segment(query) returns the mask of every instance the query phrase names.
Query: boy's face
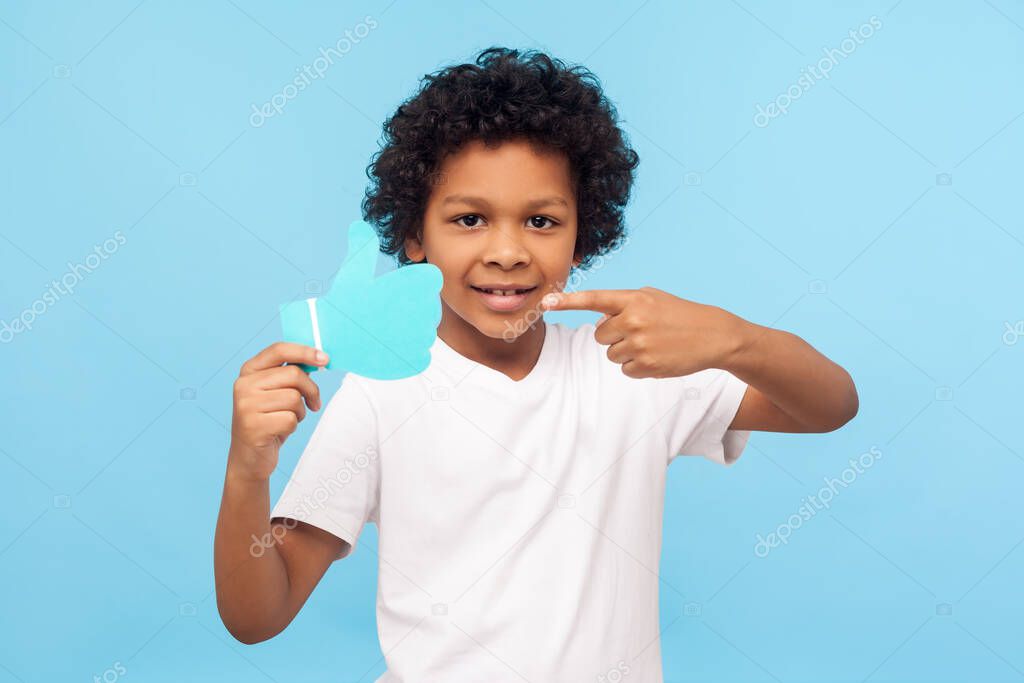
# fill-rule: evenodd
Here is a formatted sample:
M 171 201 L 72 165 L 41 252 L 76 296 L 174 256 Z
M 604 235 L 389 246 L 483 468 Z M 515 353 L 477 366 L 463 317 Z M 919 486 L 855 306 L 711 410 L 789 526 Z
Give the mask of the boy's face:
M 424 213 L 422 240 L 408 239 L 404 247 L 412 261 L 426 261 L 438 267 L 443 275 L 441 328 L 468 324 L 486 336 L 511 341 L 541 318 L 540 300 L 547 292 L 563 290 L 572 266 L 580 264 L 574 253 L 577 233 L 577 210 L 567 156 L 536 149 L 526 141 L 510 140 L 491 150 L 479 141 L 471 141 L 443 161 Z M 482 288 L 503 286 L 530 291 L 510 296 L 483 292 Z

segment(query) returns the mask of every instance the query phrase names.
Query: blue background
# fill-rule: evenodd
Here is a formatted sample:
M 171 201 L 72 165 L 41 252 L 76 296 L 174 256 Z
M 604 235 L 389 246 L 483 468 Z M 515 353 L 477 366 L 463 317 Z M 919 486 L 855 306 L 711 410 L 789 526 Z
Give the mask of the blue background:
M 384 670 L 375 630 L 376 534 L 371 526 L 354 556 L 334 565 L 298 618 L 281 636 L 258 646 L 241 646 L 221 627 L 213 596 L 212 541 L 229 435 L 231 385 L 241 362 L 277 338 L 277 304 L 322 288 L 344 255 L 344 227 L 355 218 L 382 122 L 416 87 L 420 76 L 494 44 L 537 47 L 591 68 L 600 78 L 642 160 L 628 217 L 631 243 L 586 280 L 585 288 L 653 286 L 797 333 L 852 372 L 860 391 L 861 414 L 840 432 L 823 435 L 754 435 L 743 458 L 729 470 L 692 457 L 670 467 L 661 576 L 662 647 L 667 681 L 1015 681 L 1023 679 L 1024 447 L 1020 427 L 1024 334 L 1021 158 L 1024 151 L 1024 6 L 1010 0 L 947 2 L 595 2 L 332 3 L 146 1 L 77 4 L 6 2 L 0 8 L 0 262 L 3 268 L 0 319 L 10 322 L 119 229 L 126 242 L 37 318 L 32 328 L 0 345 L 0 468 L 5 510 L 0 526 L 0 580 L 4 609 L 0 682 L 93 680 L 119 663 L 130 681 L 371 681 Z M 754 555 L 755 538 L 785 524 L 804 500 L 873 446 L 883 457 L 765 558 Z M 370 14 L 379 25 L 260 128 L 250 125 L 250 113 Z M 767 126 L 756 126 L 753 115 L 873 15 L 883 26 Z M 314 425 L 309 419 L 286 447 L 271 490 L 276 498 Z M 550 318 L 577 326 L 598 314 L 564 313 Z M 319 382 L 331 394 L 341 377 L 333 372 Z

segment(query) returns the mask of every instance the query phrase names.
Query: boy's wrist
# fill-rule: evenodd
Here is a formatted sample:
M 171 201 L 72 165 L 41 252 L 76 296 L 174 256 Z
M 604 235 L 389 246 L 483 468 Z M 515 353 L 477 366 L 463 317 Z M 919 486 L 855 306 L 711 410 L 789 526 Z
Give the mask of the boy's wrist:
M 270 477 L 269 473 L 265 473 L 246 463 L 258 462 L 258 456 L 245 447 L 232 443 L 229 449 L 225 478 L 228 483 L 235 483 L 245 485 L 253 485 L 266 484 Z
M 233 467 L 229 465 L 226 472 L 225 478 L 227 483 L 248 486 L 254 486 L 268 484 L 269 478 L 247 471 L 241 467 Z
M 728 336 L 729 342 L 720 367 L 734 374 L 741 374 L 747 369 L 759 343 L 771 329 L 748 321 L 738 316 L 730 314 L 733 319 L 733 329 Z

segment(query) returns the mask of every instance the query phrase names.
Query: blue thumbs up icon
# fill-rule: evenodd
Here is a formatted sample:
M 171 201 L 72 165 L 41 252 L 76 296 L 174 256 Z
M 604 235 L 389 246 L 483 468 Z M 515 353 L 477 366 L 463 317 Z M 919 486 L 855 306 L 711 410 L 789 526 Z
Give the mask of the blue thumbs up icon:
M 328 369 L 338 368 L 376 379 L 399 379 L 415 375 L 427 369 L 441 314 L 440 293 L 443 282 L 441 271 L 432 264 L 414 264 L 401 267 L 380 277 L 373 277 L 380 245 L 375 231 L 367 222 L 358 219 L 349 226 L 346 257 L 328 292 L 323 296 L 280 305 L 280 314 L 284 340 L 321 349 L 329 355 Z M 302 368 L 308 372 L 317 368 L 303 364 Z

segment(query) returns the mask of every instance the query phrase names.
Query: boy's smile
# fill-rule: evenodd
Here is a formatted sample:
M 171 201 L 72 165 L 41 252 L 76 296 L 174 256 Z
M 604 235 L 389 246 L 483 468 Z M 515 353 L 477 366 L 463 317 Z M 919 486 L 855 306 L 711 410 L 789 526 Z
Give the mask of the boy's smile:
M 490 283 L 480 286 L 470 286 L 480 294 L 486 306 L 497 312 L 509 312 L 518 310 L 524 305 L 529 296 L 530 292 L 535 291 L 536 287 L 513 283 Z
M 576 255 L 577 209 L 569 162 L 566 155 L 544 150 L 518 139 L 505 141 L 492 149 L 474 139 L 442 161 L 423 216 L 422 240 L 408 239 L 404 246 L 411 261 L 427 261 L 443 271 L 442 318 L 437 334 L 455 350 L 477 361 L 509 368 L 508 374 L 526 374 L 536 359 L 544 337 L 543 326 L 533 325 L 542 319 L 541 299 L 547 292 L 562 291 L 572 267 L 581 261 Z

